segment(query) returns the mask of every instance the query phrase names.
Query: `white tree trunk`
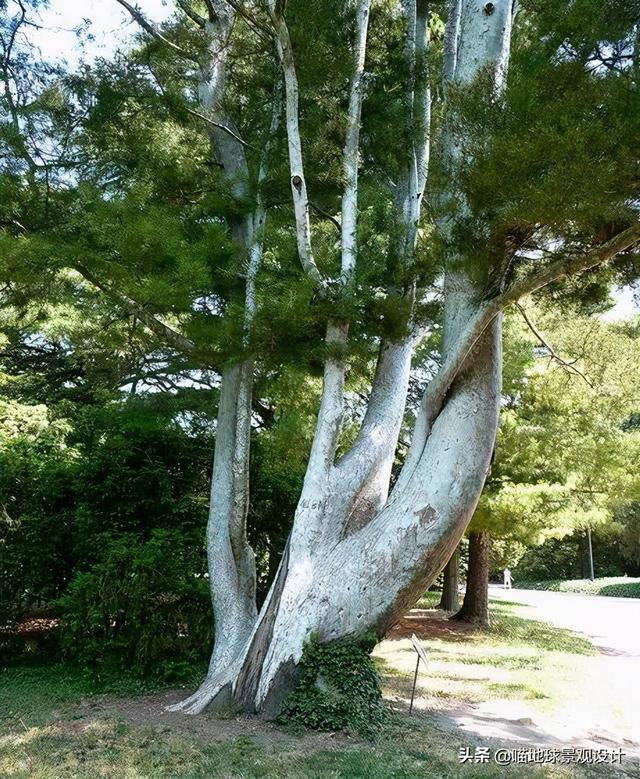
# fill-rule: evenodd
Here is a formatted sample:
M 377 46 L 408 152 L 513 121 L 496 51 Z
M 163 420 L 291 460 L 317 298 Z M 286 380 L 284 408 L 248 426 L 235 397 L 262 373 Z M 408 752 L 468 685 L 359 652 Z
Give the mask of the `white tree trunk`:
M 344 363 L 335 356 L 327 360 L 318 425 L 293 529 L 279 571 L 245 649 L 204 685 L 187 707 L 198 712 L 210 703 L 228 699 L 228 693 L 247 710 L 276 714 L 293 683 L 306 640 L 315 631 L 324 642 L 373 629 L 381 635 L 432 581 L 452 554 L 474 511 L 489 468 L 498 420 L 501 376 L 501 316 L 481 300 L 470 276 L 455 272 L 447 275 L 445 308 L 446 350 L 442 374 L 426 393 L 410 457 L 391 495 L 387 498 L 390 471 L 403 414 L 414 340 L 411 336 L 383 347 L 367 412 L 353 449 L 339 463 L 334 462 L 342 418 Z M 428 157 L 428 98 L 426 82 L 416 77 L 415 68 L 426 49 L 426 3 L 406 0 L 412 121 L 420 111 L 421 131 L 409 156 L 406 181 L 400 183 L 397 198 L 405 227 L 403 254 L 410 259 L 415 243 Z M 453 78 L 468 84 L 483 66 L 493 65 L 500 81 L 508 53 L 512 1 L 497 0 L 491 13 L 478 0 L 463 0 L 455 34 L 447 37 L 455 46 Z M 284 17 L 272 14 L 284 76 L 292 190 L 301 265 L 313 279 L 322 282 L 314 261 L 297 112 L 298 88 L 291 45 Z M 360 112 L 357 104 L 348 125 L 343 213 L 343 270 L 352 275 L 356 256 L 357 162 L 354 170 L 353 131 Z M 329 322 L 326 342 L 339 345 L 346 342 L 347 326 Z M 352 93 L 359 103 L 359 74 L 364 55 L 359 44 Z M 365 3 L 360 4 L 359 22 L 363 24 Z

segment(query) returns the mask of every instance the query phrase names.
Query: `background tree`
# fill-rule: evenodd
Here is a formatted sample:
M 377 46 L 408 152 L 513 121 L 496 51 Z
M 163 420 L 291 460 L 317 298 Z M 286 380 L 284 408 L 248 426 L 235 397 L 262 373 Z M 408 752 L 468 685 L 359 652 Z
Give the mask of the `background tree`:
M 515 313 L 508 331 L 503 409 L 491 474 L 471 524 L 470 554 L 480 532 L 499 542 L 492 561 L 481 557 L 482 571 L 475 571 L 471 559 L 465 602 L 458 618 L 485 624 L 488 620 L 487 598 L 489 569 L 514 568 L 526 548 L 590 528 L 612 527 L 618 510 L 632 500 L 640 487 L 634 465 L 640 452 L 640 440 L 628 423 L 635 411 L 639 383 L 637 321 L 606 324 L 598 318 L 567 314 L 528 306 L 523 317 Z

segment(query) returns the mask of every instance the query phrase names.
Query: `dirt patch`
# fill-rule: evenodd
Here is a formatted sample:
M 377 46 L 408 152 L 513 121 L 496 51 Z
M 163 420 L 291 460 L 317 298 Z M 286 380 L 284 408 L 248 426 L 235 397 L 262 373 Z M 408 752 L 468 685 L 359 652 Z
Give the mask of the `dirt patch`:
M 388 632 L 384 638 L 393 639 L 410 638 L 413 633 L 419 638 L 426 639 L 440 639 L 448 641 L 466 641 L 475 630 L 474 626 L 469 623 L 449 620 L 444 612 L 424 609 L 414 609 L 399 620 Z
M 308 732 L 299 735 L 287 731 L 273 723 L 265 721 L 255 716 L 241 715 L 222 719 L 206 714 L 194 716 L 179 712 L 166 711 L 166 707 L 182 700 L 189 695 L 185 690 L 175 690 L 167 692 L 136 697 L 121 698 L 110 696 L 97 696 L 82 701 L 80 711 L 83 719 L 122 719 L 130 725 L 152 727 L 158 731 L 198 738 L 209 742 L 248 737 L 267 746 L 281 746 L 288 745 L 306 752 L 347 747 L 361 743 L 358 739 L 342 733 L 318 733 Z M 59 722 L 59 726 L 70 724 Z

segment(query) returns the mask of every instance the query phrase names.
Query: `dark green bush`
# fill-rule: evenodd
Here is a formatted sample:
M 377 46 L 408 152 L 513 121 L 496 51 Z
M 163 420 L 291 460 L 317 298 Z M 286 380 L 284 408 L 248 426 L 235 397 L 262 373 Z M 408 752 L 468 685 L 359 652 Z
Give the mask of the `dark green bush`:
M 348 730 L 372 737 L 385 723 L 387 712 L 382 699 L 378 674 L 370 655 L 376 640 L 369 636 L 358 639 L 344 639 L 322 644 L 315 635 L 306 645 L 299 665 L 297 682 L 295 688 L 285 701 L 279 720 L 282 724 L 290 724 L 321 730 Z
M 192 551 L 193 544 L 177 531 L 154 530 L 146 543 L 133 535 L 120 537 L 109 545 L 100 561 L 84 572 L 76 573 L 59 603 L 62 615 L 60 639 L 63 657 L 86 667 L 103 665 L 169 681 L 178 681 L 189 673 L 192 663 L 205 660 L 213 639 L 213 621 L 207 580 L 195 573 Z

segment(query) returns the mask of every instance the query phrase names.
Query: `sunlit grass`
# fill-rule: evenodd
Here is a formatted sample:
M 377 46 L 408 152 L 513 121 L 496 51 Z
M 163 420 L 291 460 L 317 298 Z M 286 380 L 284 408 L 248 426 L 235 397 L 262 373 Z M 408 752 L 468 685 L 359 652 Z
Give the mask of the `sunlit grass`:
M 533 706 L 557 706 L 581 672 L 581 663 L 592 661 L 590 643 L 565 631 L 522 618 L 522 608 L 503 603 L 493 605 L 492 629 L 463 635 L 460 640 L 424 639 L 430 654 L 430 667 L 419 676 L 419 716 L 411 718 L 397 711 L 380 737 L 372 743 L 352 739 L 348 744 L 337 741 L 332 749 L 325 741 L 312 746 L 294 733 L 271 740 L 267 734 L 215 741 L 173 728 L 135 725 L 109 710 L 97 715 L 90 698 L 101 693 L 135 696 L 147 691 L 147 685 L 123 677 L 100 677 L 60 665 L 4 670 L 0 675 L 0 777 L 11 779 L 183 779 L 507 779 L 568 779 L 585 776 L 581 767 L 548 766 L 544 768 L 459 764 L 458 749 L 479 743 L 477 737 L 445 727 L 430 713 L 466 702 L 522 700 Z M 409 700 L 416 657 L 408 639 L 384 642 L 375 652 L 387 695 Z
M 539 711 L 549 711 L 562 705 L 584 674 L 588 659 L 597 652 L 589 641 L 569 631 L 523 617 L 527 607 L 502 601 L 491 601 L 491 628 L 458 634 L 456 641 L 435 637 L 422 639 L 429 652 L 429 668 L 420 672 L 417 692 L 426 707 L 438 709 L 447 708 L 457 703 L 480 703 L 489 700 L 526 701 Z M 385 694 L 405 701 L 410 697 L 415 665 L 415 653 L 408 639 L 383 642 L 375 651 L 383 681 Z M 439 597 L 437 593 L 427 593 L 418 605 L 422 608 L 433 608 Z

